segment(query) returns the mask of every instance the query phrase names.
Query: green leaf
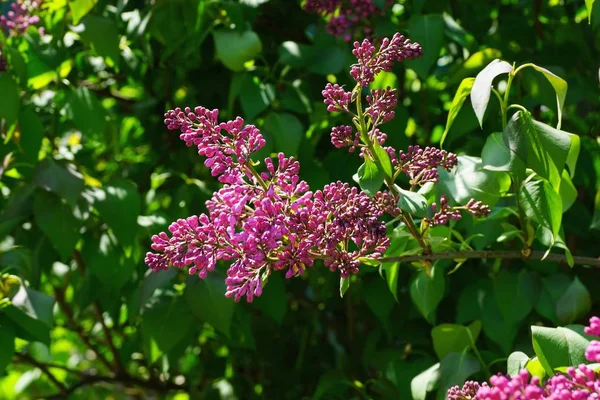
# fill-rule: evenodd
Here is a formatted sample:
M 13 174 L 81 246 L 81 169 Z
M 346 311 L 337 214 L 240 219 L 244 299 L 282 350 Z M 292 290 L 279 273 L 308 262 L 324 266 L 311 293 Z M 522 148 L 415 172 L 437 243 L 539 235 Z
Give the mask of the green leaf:
M 230 334 L 230 329 L 235 308 L 235 304 L 232 299 L 225 297 L 226 287 L 223 278 L 217 276 L 213 273 L 208 275 L 206 279 L 194 279 L 196 282 L 187 285 L 185 291 L 185 296 L 191 310 L 195 316 L 208 323 L 228 337 Z
M 297 157 L 300 145 L 305 132 L 304 128 L 300 120 L 292 114 L 288 113 L 278 113 L 272 112 L 266 118 L 264 124 L 264 129 L 270 132 L 273 138 L 276 152 L 282 152 L 288 157 L 292 156 Z
M 397 303 L 398 301 L 398 282 L 400 262 L 395 262 L 393 263 L 383 263 L 383 269 L 385 272 L 386 280 L 389 290 Z
M 213 36 L 215 44 L 217 56 L 226 67 L 237 72 L 244 70 L 244 64 L 249 61 L 253 60 L 256 56 L 262 52 L 262 44 L 260 38 L 254 31 L 248 30 L 244 32 L 218 30 L 213 32 Z
M 308 63 L 308 71 L 321 75 L 336 74 L 342 71 L 346 64 L 347 52 L 338 46 L 322 45 L 317 45 L 312 49 L 310 60 Z
M 588 24 L 591 24 L 591 20 L 593 7 L 595 2 L 595 0 L 585 0 L 585 3 L 588 15 Z
M 557 303 L 570 286 L 572 281 L 568 275 L 560 273 L 548 276 L 542 279 L 542 289 L 535 307 L 536 312 L 542 316 L 552 321 L 557 325 L 559 324 L 558 318 L 556 314 Z
M 557 106 L 557 112 L 558 118 L 557 129 L 561 129 L 562 115 L 562 111 L 566 97 L 568 86 L 567 82 L 561 78 L 554 74 L 548 70 L 542 67 L 532 64 L 531 66 L 536 70 L 544 75 L 554 89 L 556 94 Z
M 81 19 L 91 11 L 96 4 L 97 4 L 98 0 L 69 0 L 68 4 L 72 14 L 72 21 L 73 25 L 77 25 Z
M 118 66 L 120 58 L 119 37 L 117 27 L 114 21 L 104 17 L 92 15 L 88 15 L 82 20 L 85 30 L 79 34 L 83 41 L 92 47 L 99 56 L 110 59 L 115 66 Z
M 490 171 L 494 171 L 509 172 L 514 174 L 521 180 L 524 178 L 526 169 L 524 162 L 514 153 L 507 147 L 503 140 L 503 133 L 498 132 L 490 135 L 487 139 L 482 151 L 481 157 L 483 168 Z
M 381 146 L 378 141 L 374 141 L 373 146 L 376 158 L 379 162 L 381 168 L 387 177 L 393 177 L 393 170 L 390 159 L 388 154 Z
M 481 317 L 483 325 L 483 331 L 488 338 L 499 345 L 504 353 L 508 354 L 510 351 L 517 334 L 518 326 L 514 324 L 511 324 L 504 320 L 504 318 L 498 306 L 498 302 L 491 291 L 487 291 L 481 301 Z
M 592 304 L 590 294 L 590 293 L 577 276 L 575 278 L 564 293 L 556 303 L 556 314 L 560 323 L 564 325 L 573 323 L 586 315 L 591 309 Z
M 427 207 L 427 201 L 425 197 L 417 192 L 413 192 L 406 190 L 397 187 L 399 195 L 398 207 L 402 210 L 414 215 L 422 217 L 426 215 Z
M 540 290 L 540 285 L 539 278 L 534 274 L 526 270 L 521 270 L 518 274 L 507 270 L 503 270 L 493 281 L 494 293 L 496 301 L 504 320 L 510 324 L 515 324 L 527 317 L 537 302 Z
M 550 230 L 554 239 L 558 236 L 561 225 L 562 215 L 562 201 L 560 195 L 554 191 L 551 185 L 546 181 L 530 181 L 521 187 L 519 194 L 521 204 L 527 216 L 533 219 L 539 224 Z
M 474 358 L 468 355 L 469 349 L 466 349 L 460 353 L 454 352 L 447 355 L 440 361 L 440 385 L 438 395 L 438 399 L 445 399 L 446 394 L 448 389 L 456 385 L 462 385 L 468 377 L 478 372 L 481 367 L 480 363 Z
M 11 362 L 13 356 L 15 352 L 15 330 L 9 325 L 0 323 L 0 373 L 3 373 L 5 369 Z
M 578 196 L 578 192 L 566 170 L 563 170 L 562 175 L 562 181 L 559 190 L 559 194 L 561 198 L 562 204 L 562 213 L 566 212 L 575 202 Z
M 510 190 L 511 182 L 510 176 L 507 173 L 501 172 L 490 171 L 483 168 L 483 164 L 481 159 L 477 157 L 463 156 L 458 156 L 458 166 L 450 172 L 440 169 L 439 174 L 440 191 L 450 194 L 454 200 L 460 204 L 465 204 L 472 198 L 483 202 L 491 207 L 505 194 Z
M 47 295 L 22 285 L 17 293 L 12 300 L 12 304 L 32 318 L 45 324 L 51 329 L 53 325 L 53 310 L 55 299 Z
M 426 78 L 429 74 L 430 69 L 435 65 L 438 59 L 440 51 L 443 45 L 444 37 L 445 24 L 442 16 L 435 14 L 429 14 L 427 15 L 416 15 L 412 17 L 408 23 L 407 29 L 411 40 L 420 44 L 424 50 L 422 56 L 416 59 L 406 61 L 406 66 L 416 72 L 420 78 Z
M 60 198 L 50 193 L 43 191 L 36 191 L 34 199 L 34 216 L 36 222 L 47 237 L 52 245 L 60 255 L 63 261 L 69 258 L 78 240 L 80 223 L 74 216 L 71 208 L 60 200 Z
M 512 72 L 513 68 L 509 63 L 498 59 L 495 59 L 486 66 L 476 77 L 471 90 L 470 96 L 472 105 L 480 125 L 482 127 L 484 115 L 490 98 L 493 80 L 499 75 Z
M 313 51 L 312 47 L 305 44 L 298 43 L 291 41 L 285 41 L 279 46 L 278 51 L 279 57 L 279 61 L 283 63 L 291 66 L 300 68 L 306 66 L 310 60 Z
M 66 108 L 67 116 L 84 135 L 95 136 L 104 135 L 106 121 L 105 120 L 106 112 L 97 98 L 94 93 L 85 87 L 80 87 L 68 94 Z
M 137 230 L 137 220 L 141 207 L 141 199 L 136 186 L 132 181 L 118 180 L 101 188 L 95 189 L 93 193 L 94 199 L 94 206 L 98 211 L 103 220 L 107 223 L 114 233 L 119 242 L 124 246 L 130 246 L 135 242 Z
M 571 144 L 569 150 L 566 161 L 566 167 L 568 168 L 571 179 L 574 177 L 576 168 L 577 161 L 579 156 L 581 143 L 580 142 L 580 138 L 578 135 L 564 132 L 568 134 L 571 140 Z
M 125 257 L 122 250 L 113 243 L 114 238 L 111 239 L 108 233 L 103 233 L 99 239 L 90 239 L 86 240 L 82 253 L 83 258 L 90 271 L 92 271 L 99 279 L 102 284 L 113 289 L 119 289 L 125 285 L 131 278 L 135 269 L 135 265 L 134 261 Z
M 164 297 L 158 302 L 152 304 L 150 308 L 144 310 L 142 322 L 141 326 L 142 332 L 150 347 L 155 346 L 163 353 L 167 353 L 177 345 L 180 341 L 184 339 L 192 327 L 194 322 L 193 315 L 188 304 L 183 298 L 183 296 L 175 296 L 171 297 Z M 152 356 L 150 361 L 154 362 L 160 353 L 151 350 Z M 209 304 L 205 304 L 204 307 L 209 307 Z
M 518 375 L 521 370 L 525 369 L 525 368 L 529 361 L 529 357 L 525 353 L 517 351 L 510 354 L 507 361 L 507 374 L 513 377 Z
M 471 91 L 475 78 L 464 78 L 460 84 L 455 95 L 449 110 L 446 124 L 440 143 L 441 148 L 452 125 L 463 105 L 466 99 L 469 95 Z
M 576 366 L 582 363 L 587 363 L 585 356 L 585 350 L 589 343 L 583 332 L 584 327 L 579 325 L 572 325 L 564 327 L 551 328 L 536 326 L 531 326 L 533 344 L 534 350 L 541 364 L 548 375 L 553 375 L 556 368 L 567 366 Z
M 411 384 L 411 392 L 413 400 L 425 400 L 428 392 L 432 392 L 438 387 L 440 379 L 440 362 L 435 364 L 412 379 Z
M 272 274 L 268 279 L 265 289 L 260 297 L 254 299 L 253 304 L 255 306 L 281 326 L 288 309 L 288 300 L 285 288 L 283 274 Z
M 571 139 L 570 134 L 560 131 L 533 119 L 530 114 L 519 111 L 512 116 L 504 132 L 504 141 L 508 148 L 524 161 L 526 165 L 552 184 L 553 188 L 558 191 L 560 185 L 561 177 L 571 146 Z
M 340 292 L 340 297 L 344 298 L 343 297 L 344 295 L 348 289 L 350 285 L 350 277 L 345 278 L 341 277 L 340 278 L 340 284 L 339 288 Z
M 594 214 L 592 220 L 590 224 L 590 229 L 600 230 L 600 189 L 598 189 L 598 190 L 595 197 L 594 204 Z
M 248 74 L 244 78 L 241 84 L 240 97 L 241 106 L 246 120 L 252 121 L 262 112 L 267 109 L 274 99 L 274 89 L 272 85 L 261 83 L 255 76 L 254 78 Z
M 445 278 L 443 274 L 443 270 L 436 266 L 431 268 L 431 273 L 429 276 L 425 270 L 420 271 L 410 285 L 410 292 L 411 298 L 421 313 L 427 321 L 433 324 L 436 318 L 435 311 L 438 305 L 444 296 L 445 284 Z
M 529 361 L 526 365 L 527 372 L 528 371 L 531 375 L 532 376 L 537 377 L 541 380 L 543 380 L 546 376 L 546 372 L 540 361 L 538 358 L 539 357 L 535 357 Z
M 380 189 L 383 184 L 384 180 L 384 173 L 378 169 L 377 165 L 367 157 L 365 157 L 365 161 L 358 170 L 358 182 L 361 188 L 369 197 L 373 197 Z
M 38 161 L 38 156 L 44 135 L 44 131 L 41 119 L 32 107 L 22 108 L 19 114 L 19 127 L 21 132 L 20 145 L 28 160 L 34 162 Z
M 0 97 L 0 119 L 4 119 L 8 127 L 17 121 L 20 105 L 19 89 L 17 84 L 13 78 L 10 72 L 0 72 L 0 93 L 3 93 Z
M 464 30 L 463 27 L 454 20 L 451 15 L 447 13 L 443 13 L 443 17 L 445 25 L 445 35 L 452 40 L 456 41 L 458 43 L 462 46 L 470 50 L 472 46 L 476 44 L 475 38 L 469 33 Z
M 37 186 L 54 193 L 66 200 L 70 205 L 75 206 L 84 187 L 84 183 L 80 174 L 75 171 L 70 165 L 65 168 L 57 164 L 49 158 L 47 158 L 36 166 L 33 179 Z
M 369 308 L 384 326 L 389 323 L 389 317 L 395 305 L 395 301 L 386 286 L 386 282 L 378 276 L 374 276 L 370 281 L 367 281 L 364 287 L 364 298 Z
M 440 360 L 450 353 L 454 352 L 461 353 L 466 349 L 474 347 L 482 327 L 481 321 L 476 321 L 467 327 L 467 326 L 452 324 L 442 324 L 434 327 L 431 333 L 434 349 L 437 355 Z
M 28 341 L 38 341 L 46 344 L 50 344 L 50 327 L 43 321 L 33 318 L 23 311 L 11 304 L 10 304 L 0 309 L 0 326 L 11 326 L 15 333 L 15 336 Z

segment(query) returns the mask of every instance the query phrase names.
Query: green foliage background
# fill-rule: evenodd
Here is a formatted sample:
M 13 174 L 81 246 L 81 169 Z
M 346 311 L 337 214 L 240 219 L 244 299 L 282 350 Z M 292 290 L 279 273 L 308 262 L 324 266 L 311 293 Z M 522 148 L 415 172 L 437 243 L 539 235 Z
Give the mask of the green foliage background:
M 431 276 L 407 263 L 379 270 L 364 266 L 342 299 L 339 295 L 339 276 L 318 265 L 298 280 L 272 275 L 262 297 L 248 305 L 224 298 L 223 267 L 203 281 L 177 270 L 150 275 L 143 261 L 152 234 L 165 230 L 171 221 L 204 211 L 204 203 L 218 186 L 194 150 L 186 147 L 162 122 L 165 110 L 186 105 L 221 109 L 222 121 L 240 115 L 261 129 L 268 142 L 261 155 L 282 151 L 299 159 L 302 177 L 315 189 L 335 180 L 350 182 L 361 162 L 357 156 L 334 148 L 329 141 L 330 127 L 347 122 L 326 112 L 320 92 L 328 81 L 353 86 L 347 70 L 353 62 L 350 44 L 326 34 L 322 18 L 302 11 L 300 2 L 288 0 L 205 1 L 201 0 L 46 0 L 40 14 L 46 35 L 31 27 L 22 37 L 1 37 L 1 49 L 10 69 L 0 73 L 0 158 L 0 266 L 2 273 L 0 292 L 5 299 L 0 310 L 0 370 L 7 370 L 0 383 L 0 398 L 31 398 L 69 392 L 73 399 L 147 397 L 226 399 L 423 398 L 432 388 L 427 373 L 411 387 L 411 380 L 425 370 L 437 375 L 438 399 L 448 386 L 506 369 L 506 359 L 514 349 L 533 355 L 529 325 L 555 326 L 585 321 L 600 300 L 598 270 L 535 261 L 468 261 L 449 276 L 455 262 L 437 262 Z M 397 86 L 400 99 L 395 119 L 384 127 L 390 144 L 401 150 L 412 144 L 440 145 L 452 99 L 462 80 L 475 75 L 496 57 L 520 65 L 529 61 L 546 68 L 569 82 L 561 129 L 581 136 L 581 152 L 573 182 L 577 201 L 564 213 L 561 237 L 573 254 L 597 257 L 600 234 L 600 2 L 572 0 L 401 0 L 375 21 L 375 35 L 391 35 L 398 30 L 423 46 L 424 57 L 398 66 L 378 78 L 373 87 Z M 462 107 L 447 135 L 444 148 L 460 154 L 479 156 L 489 134 L 502 131 L 498 104 L 492 97 L 481 129 L 471 106 Z M 556 93 L 544 76 L 529 68 L 520 73 L 512 90 L 539 121 L 557 124 Z M 512 248 L 496 239 L 510 236 L 505 215 L 477 224 L 466 218 L 458 226 L 472 248 Z M 483 194 L 498 198 L 497 187 Z

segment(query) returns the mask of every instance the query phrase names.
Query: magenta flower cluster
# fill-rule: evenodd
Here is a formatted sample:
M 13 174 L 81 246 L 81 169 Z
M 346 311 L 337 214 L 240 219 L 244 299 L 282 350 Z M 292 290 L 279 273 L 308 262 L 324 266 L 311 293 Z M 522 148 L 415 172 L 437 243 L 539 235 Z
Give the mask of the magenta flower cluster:
M 32 26 L 40 22 L 40 18 L 36 15 L 32 15 L 32 12 L 38 8 L 40 4 L 38 1 L 25 2 L 23 1 L 17 1 L 12 3 L 6 16 L 0 16 L 0 29 L 7 31 L 11 36 L 16 36 L 25 32 L 29 26 Z
M 600 398 L 600 375 L 589 366 L 582 364 L 576 367 L 568 367 L 565 373 L 558 373 L 543 382 L 537 377 L 531 377 L 527 370 L 523 370 L 517 375 L 513 377 L 498 375 L 491 377 L 489 383 L 466 382 L 462 387 L 456 386 L 449 389 L 447 393 L 447 399 L 452 400 L 573 400 L 595 400 Z M 597 350 L 600 342 L 594 340 L 590 342 L 586 351 L 586 359 L 591 362 L 598 362 L 598 354 Z M 600 318 L 593 316 L 590 320 L 590 326 L 585 329 L 585 334 L 600 336 Z
M 438 168 L 442 168 L 448 171 L 452 170 L 458 163 L 458 159 L 456 155 L 447 151 L 431 147 L 427 147 L 423 149 L 417 145 L 413 146 L 409 146 L 406 152 L 400 150 L 398 158 L 400 165 L 403 171 L 410 179 L 411 186 L 421 186 L 429 182 L 437 183 L 439 179 Z
M 346 41 L 350 41 L 354 35 L 363 36 L 370 36 L 372 33 L 372 17 L 384 15 L 384 11 L 393 4 L 393 0 L 386 0 L 383 9 L 378 8 L 373 0 L 307 0 L 303 8 L 309 12 L 318 14 L 329 19 L 326 27 L 327 31 L 332 35 L 343 38 Z
M 163 232 L 152 237 L 152 252 L 147 253 L 145 263 L 155 271 L 165 270 L 172 266 L 183 269 L 202 278 L 215 268 L 218 260 L 231 262 L 225 281 L 227 288 L 226 295 L 238 301 L 244 297 L 250 302 L 262 293 L 263 281 L 274 271 L 284 271 L 287 278 L 301 275 L 320 258 L 331 271 L 338 271 L 343 278 L 357 272 L 361 257 L 379 258 L 389 245 L 384 223 L 377 219 L 383 214 L 375 202 L 348 184 L 337 182 L 328 185 L 322 190 L 311 192 L 307 183 L 299 179 L 299 163 L 293 158 L 279 154 L 276 162 L 269 158 L 265 159 L 263 171 L 256 170 L 258 164 L 251 159 L 252 155 L 265 145 L 265 139 L 254 125 L 245 125 L 241 118 L 223 123 L 218 122 L 218 111 L 197 107 L 171 110 L 165 114 L 165 123 L 170 130 L 180 130 L 180 138 L 189 146 L 196 146 L 200 155 L 206 157 L 205 164 L 218 179 L 225 184 L 206 204 L 209 213 L 178 220 L 170 225 L 168 233 Z

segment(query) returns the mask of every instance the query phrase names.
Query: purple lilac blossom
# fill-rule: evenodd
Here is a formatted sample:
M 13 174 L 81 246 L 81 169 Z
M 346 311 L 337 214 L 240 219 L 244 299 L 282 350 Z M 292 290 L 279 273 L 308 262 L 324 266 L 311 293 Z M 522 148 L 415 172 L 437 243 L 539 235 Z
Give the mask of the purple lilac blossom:
M 378 220 L 382 213 L 373 200 L 347 184 L 336 182 L 313 194 L 307 183 L 299 179 L 300 164 L 293 158 L 278 154 L 276 163 L 270 158 L 265 159 L 263 172 L 256 171 L 257 164 L 250 157 L 266 144 L 258 129 L 239 118 L 223 123 L 218 122 L 218 111 L 197 107 L 171 110 L 164 115 L 167 129 L 180 131 L 180 138 L 189 146 L 197 147 L 198 153 L 206 158 L 205 164 L 224 185 L 206 204 L 208 213 L 177 220 L 169 226 L 169 233 L 163 232 L 152 237 L 152 252 L 147 253 L 145 263 L 155 271 L 176 267 L 203 278 L 214 269 L 219 260 L 231 262 L 225 281 L 227 287 L 225 295 L 238 301 L 244 298 L 249 302 L 262 293 L 262 282 L 274 271 L 284 271 L 287 278 L 300 275 L 313 265 L 315 259 L 323 259 L 326 266 L 345 277 L 358 271 L 360 257 L 379 258 L 389 245 L 384 222 Z
M 40 3 L 37 1 L 25 2 L 27 1 L 16 1 L 10 5 L 10 9 L 6 16 L 0 16 L 0 28 L 8 32 L 12 36 L 16 36 L 24 33 L 30 25 L 32 26 L 40 22 L 40 18 L 36 15 L 32 15 L 32 12 L 39 8 Z

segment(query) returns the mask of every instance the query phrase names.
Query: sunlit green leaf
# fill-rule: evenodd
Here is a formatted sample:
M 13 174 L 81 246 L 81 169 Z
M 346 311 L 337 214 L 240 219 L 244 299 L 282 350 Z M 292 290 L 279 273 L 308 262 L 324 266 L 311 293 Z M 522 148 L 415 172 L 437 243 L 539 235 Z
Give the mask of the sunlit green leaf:
M 490 98 L 493 80 L 499 75 L 509 73 L 513 70 L 512 66 L 507 62 L 496 59 L 487 65 L 476 77 L 470 93 L 471 101 L 472 105 L 481 127 L 483 126 L 483 118 Z

